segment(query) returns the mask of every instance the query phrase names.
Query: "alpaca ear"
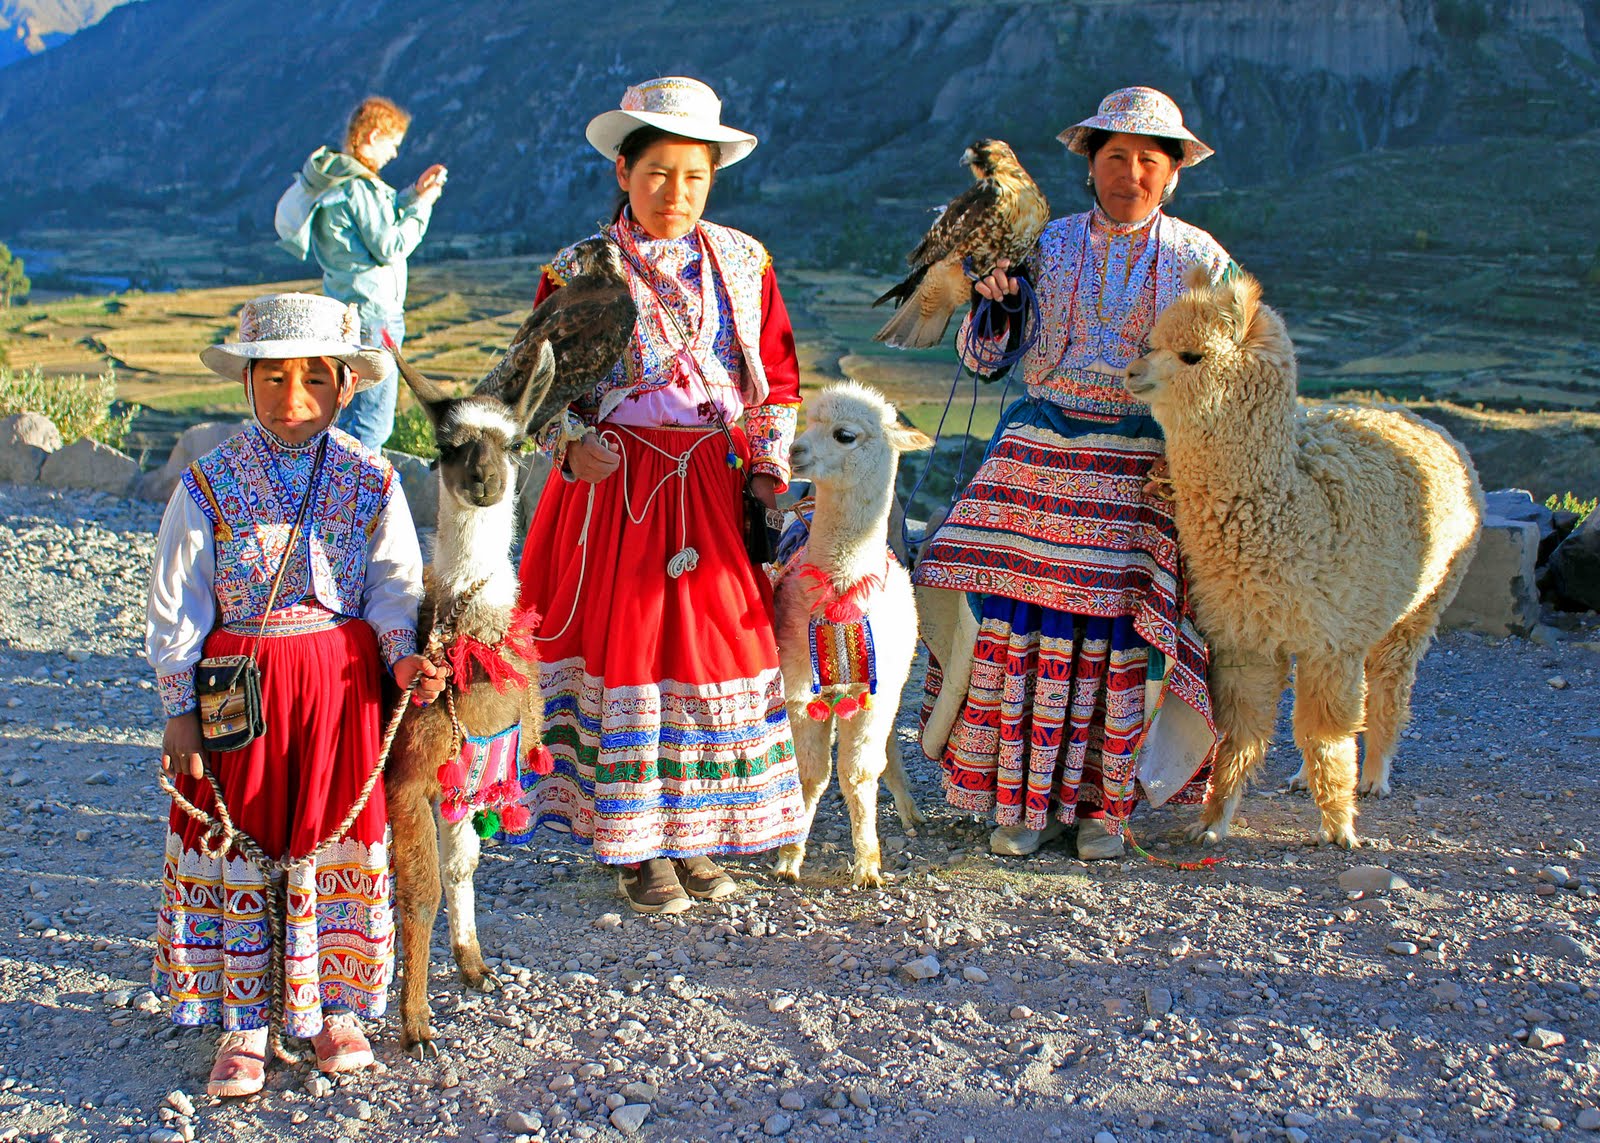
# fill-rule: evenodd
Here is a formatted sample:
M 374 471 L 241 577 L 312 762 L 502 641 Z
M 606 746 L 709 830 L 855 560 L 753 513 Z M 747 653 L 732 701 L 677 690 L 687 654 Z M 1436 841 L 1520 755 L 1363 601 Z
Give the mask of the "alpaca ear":
M 400 373 L 420 403 L 431 424 L 437 429 L 444 408 L 452 398 L 440 386 L 426 377 L 408 362 L 386 334 L 387 346 L 395 360 Z
M 1258 280 L 1246 273 L 1242 273 L 1227 282 L 1225 286 L 1226 295 L 1223 300 L 1224 311 L 1232 327 L 1235 343 L 1242 344 L 1248 340 L 1260 309 L 1261 288 Z
M 920 451 L 932 448 L 934 443 L 926 434 L 912 426 L 908 426 L 895 422 L 886 428 L 886 437 L 893 448 L 898 452 Z
M 512 411 L 512 417 L 522 433 L 527 433 L 533 414 L 537 411 L 555 379 L 555 365 L 553 349 L 548 340 L 542 340 L 538 345 L 536 361 L 529 377 Z
M 1203 266 L 1194 266 L 1183 275 L 1183 284 L 1186 290 L 1194 291 L 1212 285 L 1210 273 Z

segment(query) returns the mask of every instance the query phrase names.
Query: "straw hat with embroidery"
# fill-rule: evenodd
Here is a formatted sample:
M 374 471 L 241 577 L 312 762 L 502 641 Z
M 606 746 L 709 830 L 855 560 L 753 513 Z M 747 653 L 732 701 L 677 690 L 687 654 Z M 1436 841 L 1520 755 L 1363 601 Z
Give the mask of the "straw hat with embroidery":
M 1072 152 L 1087 156 L 1087 138 L 1093 130 L 1176 139 L 1181 142 L 1185 154 L 1180 167 L 1194 166 L 1215 153 L 1184 126 L 1182 114 L 1176 103 L 1164 93 L 1150 87 L 1136 86 L 1113 91 L 1100 102 L 1096 115 L 1065 129 L 1056 137 Z
M 355 375 L 357 392 L 377 384 L 391 367 L 392 357 L 386 349 L 360 345 L 360 322 L 356 305 L 320 295 L 285 293 L 259 297 L 246 302 L 239 314 L 239 340 L 210 346 L 200 352 L 201 363 L 227 379 L 243 382 L 248 364 L 251 360 L 332 357 L 347 365 Z
M 626 137 L 641 126 L 652 126 L 683 138 L 718 143 L 720 149 L 719 168 L 729 166 L 747 156 L 757 145 L 757 137 L 720 123 L 721 102 L 711 87 L 701 81 L 685 77 L 659 77 L 630 87 L 626 90 L 619 109 L 602 113 L 589 122 L 585 132 L 586 138 L 603 156 L 615 160 Z

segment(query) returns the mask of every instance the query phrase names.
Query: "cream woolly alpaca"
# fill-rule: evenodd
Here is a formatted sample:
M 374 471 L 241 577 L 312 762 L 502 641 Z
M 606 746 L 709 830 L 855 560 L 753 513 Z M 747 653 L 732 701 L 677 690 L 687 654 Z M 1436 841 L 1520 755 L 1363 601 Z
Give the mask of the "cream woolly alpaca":
M 1360 791 L 1387 794 L 1391 759 L 1408 718 L 1416 667 L 1473 556 L 1484 502 L 1470 457 L 1447 433 L 1399 408 L 1299 408 L 1293 347 L 1279 315 L 1262 304 L 1256 279 L 1243 276 L 1214 287 L 1199 280 L 1160 315 L 1150 336 L 1151 353 L 1129 365 L 1126 387 L 1150 408 L 1165 433 L 1175 515 L 1196 621 L 1212 649 L 1211 689 L 1222 743 L 1217 758 L 1213 791 L 1191 835 L 1213 845 L 1225 838 L 1247 781 L 1266 753 L 1292 657 L 1295 669 L 1294 733 L 1310 790 L 1321 812 L 1321 840 L 1355 846 L 1356 733 L 1366 731 Z
M 893 730 L 901 691 L 908 676 L 917 638 L 917 618 L 910 580 L 904 568 L 887 557 L 887 532 L 899 452 L 930 448 L 932 441 L 918 430 L 898 424 L 894 408 L 875 391 L 850 381 L 828 387 L 808 405 L 808 426 L 793 444 L 790 460 L 794 476 L 814 483 L 815 503 L 806 550 L 789 563 L 776 589 L 777 641 L 804 800 L 804 821 L 807 834 L 831 770 L 831 740 L 837 732 L 840 787 L 850 815 L 855 856 L 852 885 L 882 885 L 881 858 L 876 825 L 877 782 L 885 775 L 903 824 L 908 829 L 924 821 L 910 795 Z M 878 687 L 869 707 L 846 718 L 834 714 L 818 721 L 806 713 L 814 699 L 809 630 L 813 614 L 821 615 L 829 599 L 843 596 L 872 576 L 882 583 L 857 599 L 872 628 Z M 805 855 L 805 841 L 780 848 L 774 872 L 797 880 Z

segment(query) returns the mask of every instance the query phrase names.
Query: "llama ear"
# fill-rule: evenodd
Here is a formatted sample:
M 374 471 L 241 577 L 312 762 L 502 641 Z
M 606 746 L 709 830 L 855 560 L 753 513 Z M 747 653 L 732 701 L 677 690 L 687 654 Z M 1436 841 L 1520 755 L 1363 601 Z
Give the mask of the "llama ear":
M 893 448 L 898 452 L 920 451 L 932 448 L 934 443 L 926 434 L 912 426 L 903 425 L 896 422 L 886 428 L 886 437 Z
M 1261 287 L 1258 280 L 1246 273 L 1241 273 L 1225 283 L 1222 301 L 1227 318 L 1232 327 L 1234 340 L 1238 344 L 1243 344 L 1251 335 L 1251 330 L 1260 310 Z
M 451 398 L 440 386 L 426 377 L 407 361 L 391 341 L 388 346 L 402 376 L 421 404 L 431 423 L 437 428 L 442 409 Z
M 511 414 L 521 433 L 527 433 L 532 418 L 548 393 L 555 378 L 555 363 L 553 349 L 548 339 L 538 342 L 536 362 Z

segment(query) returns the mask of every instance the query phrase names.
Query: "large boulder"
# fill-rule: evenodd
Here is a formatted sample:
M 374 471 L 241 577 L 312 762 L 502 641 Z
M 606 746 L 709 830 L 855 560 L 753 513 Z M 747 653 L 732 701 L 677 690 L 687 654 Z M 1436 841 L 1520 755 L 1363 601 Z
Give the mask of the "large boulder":
M 438 514 L 438 486 L 437 475 L 426 460 L 410 454 L 385 449 L 383 455 L 393 465 L 401 483 L 415 525 L 419 530 L 435 528 Z
M 99 442 L 85 438 L 55 452 L 46 459 L 40 470 L 39 483 L 48 487 L 93 490 L 119 496 L 130 496 L 140 472 L 137 462 L 119 451 Z
M 1600 509 L 1591 512 L 1577 528 L 1561 542 L 1552 554 L 1549 563 L 1547 582 L 1560 603 L 1600 611 Z
M 1557 528 L 1556 513 L 1544 504 L 1536 500 L 1530 491 L 1518 488 L 1491 491 L 1485 494 L 1485 516 L 1534 523 L 1539 530 L 1540 541 L 1537 558 L 1538 564 L 1543 565 L 1562 537 Z
M 143 474 L 137 482 L 134 495 L 144 500 L 166 501 L 176 486 L 184 470 L 195 461 L 250 424 L 247 420 L 221 422 L 203 422 L 190 427 L 181 435 L 164 466 L 160 469 Z
M 1539 531 L 1535 522 L 1486 516 L 1475 556 L 1457 594 L 1441 621 L 1446 628 L 1465 628 L 1493 635 L 1528 634 L 1538 622 L 1540 613 L 1538 593 L 1535 581 Z
M 60 433 L 49 418 L 36 412 L 23 412 L 0 419 L 0 482 L 32 483 L 37 480 L 44 462 L 48 456 L 61 448 L 63 443 Z

